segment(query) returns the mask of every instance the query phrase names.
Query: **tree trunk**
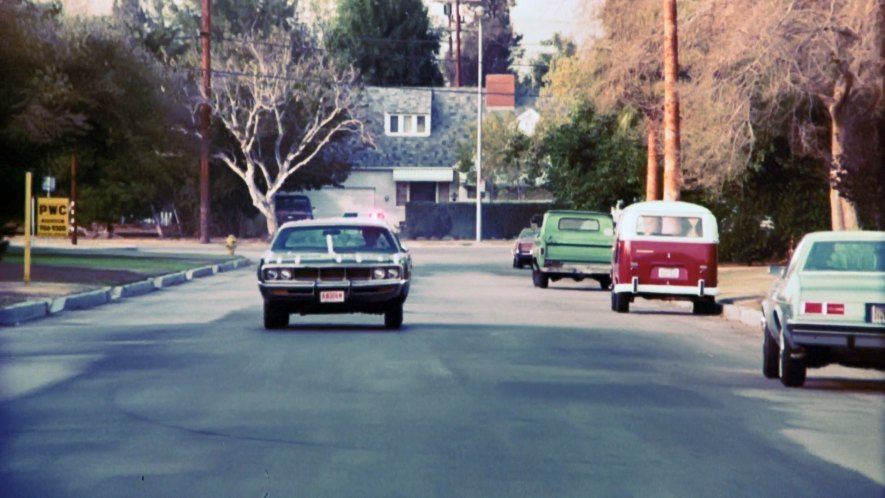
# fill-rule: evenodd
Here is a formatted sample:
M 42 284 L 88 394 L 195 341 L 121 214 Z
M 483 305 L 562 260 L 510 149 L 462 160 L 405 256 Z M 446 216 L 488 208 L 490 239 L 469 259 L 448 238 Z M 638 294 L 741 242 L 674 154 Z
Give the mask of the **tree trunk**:
M 677 87 L 678 65 L 678 48 L 677 15 L 676 0 L 663 0 L 664 26 L 664 162 L 663 196 L 664 200 L 679 200 L 682 180 L 681 176 L 680 147 L 680 130 L 679 99 Z
M 275 208 L 273 202 L 261 201 L 254 206 L 266 217 L 266 225 L 268 232 L 268 238 L 272 237 L 275 233 L 278 227 L 275 214 Z
M 646 201 L 659 200 L 662 198 L 660 177 L 659 172 L 659 165 L 657 151 L 657 133 L 658 123 L 655 115 L 649 115 L 647 118 L 647 167 L 646 190 Z
M 842 188 L 840 184 L 848 173 L 846 167 L 847 163 L 846 152 L 844 145 L 845 121 L 851 117 L 844 115 L 850 112 L 847 108 L 847 102 L 850 97 L 854 81 L 854 76 L 843 62 L 840 66 L 840 77 L 837 79 L 832 98 L 826 99 L 827 108 L 830 115 L 831 125 L 831 146 L 830 185 L 831 229 L 835 231 L 858 230 L 859 226 L 856 205 L 851 201 L 842 195 Z

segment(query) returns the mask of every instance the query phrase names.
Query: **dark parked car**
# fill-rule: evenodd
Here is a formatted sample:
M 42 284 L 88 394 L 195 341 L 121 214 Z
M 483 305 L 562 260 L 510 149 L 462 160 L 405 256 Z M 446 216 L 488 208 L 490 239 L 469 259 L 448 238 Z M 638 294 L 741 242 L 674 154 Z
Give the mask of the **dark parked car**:
M 522 268 L 526 265 L 531 265 L 532 249 L 536 238 L 538 234 L 538 230 L 530 228 L 526 228 L 521 231 L 512 248 L 513 264 L 513 268 Z
M 384 222 L 369 219 L 337 218 L 324 220 L 308 220 L 283 224 L 274 236 L 269 249 L 261 258 L 258 268 L 258 285 L 264 301 L 264 325 L 268 330 L 288 326 L 290 314 L 315 314 L 358 313 L 383 314 L 385 327 L 399 329 L 403 321 L 403 305 L 409 293 L 412 265 L 410 255 Z
M 275 213 L 278 226 L 291 221 L 296 221 L 308 219 L 313 219 L 313 209 L 310 199 L 305 195 L 282 192 L 278 192 L 274 197 Z

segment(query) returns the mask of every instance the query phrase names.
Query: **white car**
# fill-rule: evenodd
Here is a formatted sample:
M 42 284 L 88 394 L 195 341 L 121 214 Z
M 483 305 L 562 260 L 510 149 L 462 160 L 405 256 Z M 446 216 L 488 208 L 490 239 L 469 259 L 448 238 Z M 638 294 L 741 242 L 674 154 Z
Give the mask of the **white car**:
M 784 386 L 797 387 L 805 383 L 807 368 L 816 368 L 835 363 L 851 367 L 885 369 L 885 232 L 855 232 L 819 232 L 806 235 L 801 241 L 783 274 L 775 283 L 762 303 L 763 325 L 763 374 L 769 378 L 780 378 Z

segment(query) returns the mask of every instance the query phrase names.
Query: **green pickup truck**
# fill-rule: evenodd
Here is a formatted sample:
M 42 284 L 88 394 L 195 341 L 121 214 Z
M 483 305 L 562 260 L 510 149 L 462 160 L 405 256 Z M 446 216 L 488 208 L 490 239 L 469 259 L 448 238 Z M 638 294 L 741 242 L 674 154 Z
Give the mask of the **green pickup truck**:
M 611 215 L 601 212 L 583 211 L 551 210 L 546 213 L 532 253 L 532 279 L 536 287 L 547 288 L 550 280 L 556 281 L 563 278 L 570 278 L 576 281 L 581 281 L 586 278 L 596 279 L 604 290 L 611 286 L 611 259 L 614 236 L 614 225 Z

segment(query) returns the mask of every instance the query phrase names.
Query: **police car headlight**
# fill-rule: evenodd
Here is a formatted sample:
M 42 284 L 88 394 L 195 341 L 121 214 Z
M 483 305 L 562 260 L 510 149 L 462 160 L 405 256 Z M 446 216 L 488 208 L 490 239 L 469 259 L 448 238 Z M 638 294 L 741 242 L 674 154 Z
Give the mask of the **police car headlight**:
M 290 280 L 292 279 L 292 275 L 293 273 L 291 269 L 282 269 L 280 272 L 280 278 L 283 280 Z
M 267 280 L 275 280 L 279 279 L 279 274 L 278 270 L 274 269 L 269 269 L 265 271 L 265 276 Z
M 388 278 L 394 279 L 399 278 L 400 274 L 400 272 L 399 268 L 390 268 L 387 270 L 387 274 Z
M 375 268 L 372 273 L 372 278 L 375 279 L 384 279 L 386 275 L 386 272 L 384 268 Z

